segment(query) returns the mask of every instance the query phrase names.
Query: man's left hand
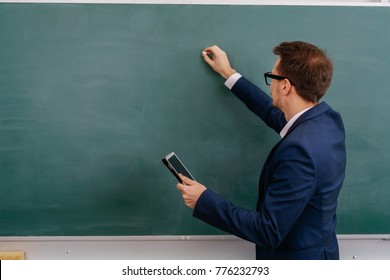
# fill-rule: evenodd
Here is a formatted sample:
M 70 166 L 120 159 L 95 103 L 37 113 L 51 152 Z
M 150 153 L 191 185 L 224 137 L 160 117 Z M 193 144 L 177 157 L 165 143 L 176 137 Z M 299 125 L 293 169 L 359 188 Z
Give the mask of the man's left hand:
M 189 208 L 194 209 L 195 206 L 198 200 L 201 195 L 207 188 L 201 184 L 195 181 L 190 179 L 184 175 L 180 174 L 180 176 L 184 184 L 180 183 L 177 184 L 177 188 L 182 194 L 182 195 L 184 202 Z

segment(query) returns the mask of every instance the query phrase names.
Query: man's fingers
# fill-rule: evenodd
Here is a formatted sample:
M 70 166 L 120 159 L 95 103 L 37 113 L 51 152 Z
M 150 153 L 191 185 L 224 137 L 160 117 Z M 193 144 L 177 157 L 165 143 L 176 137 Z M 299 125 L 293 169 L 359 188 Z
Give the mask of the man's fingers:
M 217 46 L 216 45 L 209 47 L 205 48 L 202 52 L 202 55 L 206 63 L 208 63 L 211 68 L 216 72 L 220 74 L 223 78 L 227 79 L 233 74 L 236 72 L 231 66 L 228 58 L 226 53 L 221 49 Z
M 181 183 L 177 183 L 176 187 L 178 190 L 182 192 L 184 189 L 185 185 Z
M 206 63 L 207 63 L 211 66 L 214 62 L 213 61 L 209 56 L 208 53 L 204 52 L 202 52 L 203 59 L 204 59 Z
M 179 174 L 180 178 L 182 179 L 183 183 L 187 185 L 191 185 L 195 183 L 196 182 L 187 177 L 181 174 Z

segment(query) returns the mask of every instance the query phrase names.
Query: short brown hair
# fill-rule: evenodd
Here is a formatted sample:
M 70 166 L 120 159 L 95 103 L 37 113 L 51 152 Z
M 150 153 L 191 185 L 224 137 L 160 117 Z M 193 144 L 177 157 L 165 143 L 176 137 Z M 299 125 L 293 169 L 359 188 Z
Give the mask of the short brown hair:
M 299 95 L 306 100 L 317 102 L 324 96 L 331 82 L 333 73 L 333 66 L 331 60 L 326 55 L 325 51 L 309 43 L 298 41 L 293 42 L 284 42 L 280 44 L 273 49 L 273 54 L 280 56 L 280 62 L 277 69 L 280 74 L 289 78 L 295 85 L 295 87 Z

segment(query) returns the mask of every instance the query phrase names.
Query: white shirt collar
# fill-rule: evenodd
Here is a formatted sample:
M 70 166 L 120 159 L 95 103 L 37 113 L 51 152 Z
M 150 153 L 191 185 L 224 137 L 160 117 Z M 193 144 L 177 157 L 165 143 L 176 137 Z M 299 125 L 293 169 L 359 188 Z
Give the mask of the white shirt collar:
M 307 111 L 313 107 L 309 107 L 309 108 L 303 110 L 299 112 L 290 119 L 280 132 L 281 139 L 282 137 L 283 139 L 286 135 L 288 131 L 297 119 L 303 114 Z

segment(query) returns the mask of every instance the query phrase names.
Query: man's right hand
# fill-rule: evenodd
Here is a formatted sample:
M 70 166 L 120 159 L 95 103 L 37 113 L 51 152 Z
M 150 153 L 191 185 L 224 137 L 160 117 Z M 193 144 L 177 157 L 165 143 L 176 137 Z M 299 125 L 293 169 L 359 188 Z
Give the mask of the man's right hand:
M 225 52 L 217 46 L 216 45 L 209 47 L 205 48 L 202 52 L 202 55 L 206 63 L 208 63 L 212 69 L 226 79 L 227 79 L 236 72 L 231 66 L 228 58 Z

